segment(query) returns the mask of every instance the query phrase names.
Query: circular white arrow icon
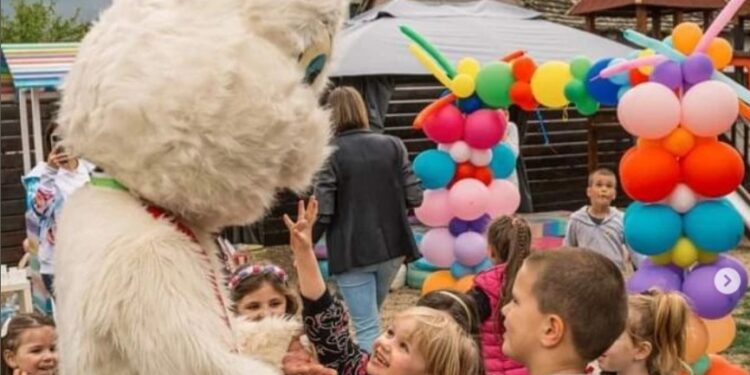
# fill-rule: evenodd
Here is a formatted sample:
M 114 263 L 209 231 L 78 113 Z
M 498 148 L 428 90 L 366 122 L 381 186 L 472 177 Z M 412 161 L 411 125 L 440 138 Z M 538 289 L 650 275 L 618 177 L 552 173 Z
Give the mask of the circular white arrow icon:
M 731 268 L 720 268 L 714 277 L 714 284 L 716 289 L 721 293 L 726 295 L 730 295 L 736 292 L 740 288 L 741 280 L 740 274 L 735 269 Z

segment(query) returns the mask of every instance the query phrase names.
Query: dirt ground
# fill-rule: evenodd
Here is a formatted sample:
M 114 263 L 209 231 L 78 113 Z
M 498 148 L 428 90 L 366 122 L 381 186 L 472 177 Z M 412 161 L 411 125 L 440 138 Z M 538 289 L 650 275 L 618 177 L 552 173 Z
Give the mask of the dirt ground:
M 726 353 L 732 362 L 740 364 L 750 369 L 750 291 L 734 313 L 737 325 L 737 335 L 732 346 Z M 392 291 L 385 301 L 381 314 L 381 321 L 386 324 L 393 318 L 394 314 L 407 308 L 415 305 L 420 295 L 418 290 L 405 287 L 398 290 Z M 253 253 L 252 257 L 254 261 L 267 261 L 275 263 L 289 272 L 291 281 L 296 284 L 296 276 L 293 265 L 291 250 L 285 246 L 277 246 L 264 249 Z M 746 241 L 738 250 L 733 251 L 731 255 L 741 259 L 747 268 L 750 269 L 750 241 Z M 330 287 L 335 291 L 335 285 L 329 283 Z

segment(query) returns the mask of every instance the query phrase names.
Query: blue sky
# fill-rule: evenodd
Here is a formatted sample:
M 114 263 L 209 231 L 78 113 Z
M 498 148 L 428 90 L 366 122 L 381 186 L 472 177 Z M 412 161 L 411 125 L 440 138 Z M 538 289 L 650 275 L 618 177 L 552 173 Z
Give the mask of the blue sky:
M 87 21 L 95 19 L 101 11 L 110 5 L 113 0 L 55 0 L 55 5 L 58 13 L 64 16 L 71 16 L 75 13 L 76 9 L 80 9 L 80 19 Z M 10 0 L 4 0 L 0 1 L 2 14 L 7 14 L 6 12 L 12 11 L 11 2 Z M 27 2 L 35 2 L 40 0 L 24 0 Z M 44 0 L 46 4 L 50 0 Z

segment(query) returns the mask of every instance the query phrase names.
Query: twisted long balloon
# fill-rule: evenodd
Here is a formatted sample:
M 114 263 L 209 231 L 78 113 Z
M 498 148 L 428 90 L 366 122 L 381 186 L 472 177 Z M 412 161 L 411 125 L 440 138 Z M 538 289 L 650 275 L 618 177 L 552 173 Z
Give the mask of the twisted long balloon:
M 452 78 L 457 74 L 452 64 L 431 44 L 421 35 L 406 25 L 400 26 L 400 31 L 425 51 L 426 51 L 429 56 L 437 62 L 449 78 Z

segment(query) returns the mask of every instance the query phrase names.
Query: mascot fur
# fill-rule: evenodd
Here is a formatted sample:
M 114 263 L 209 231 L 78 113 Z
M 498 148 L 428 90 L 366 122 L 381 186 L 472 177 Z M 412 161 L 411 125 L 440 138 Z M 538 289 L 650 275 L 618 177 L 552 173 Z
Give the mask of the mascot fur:
M 213 233 L 226 226 L 250 223 L 260 218 L 273 203 L 275 193 L 284 188 L 304 190 L 329 153 L 329 113 L 318 104 L 327 77 L 320 56 L 330 57 L 331 44 L 345 17 L 347 0 L 115 0 L 82 42 L 78 57 L 65 82 L 59 116 L 65 147 L 99 166 L 108 175 L 74 193 L 62 211 L 57 234 L 56 267 L 57 314 L 62 375 L 238 374 L 273 375 L 279 370 L 239 353 L 249 347 L 232 322 L 219 252 Z

